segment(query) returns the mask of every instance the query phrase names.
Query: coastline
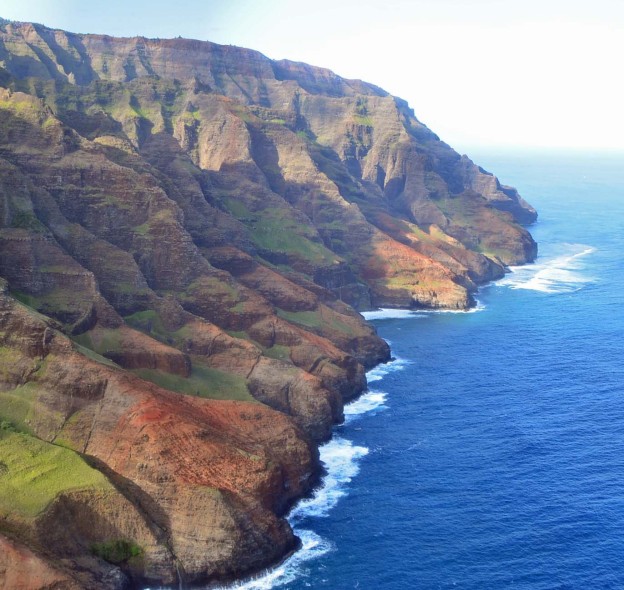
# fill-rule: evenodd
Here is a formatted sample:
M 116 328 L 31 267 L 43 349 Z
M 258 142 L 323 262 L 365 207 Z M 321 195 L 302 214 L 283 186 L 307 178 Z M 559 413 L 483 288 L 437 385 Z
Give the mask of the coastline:
M 305 503 L 311 488 L 326 486 L 318 461 L 319 441 L 338 442 L 333 426 L 341 421 L 344 403 L 366 395 L 365 370 L 392 358 L 389 348 L 354 310 L 380 301 L 397 306 L 424 306 L 415 312 L 465 312 L 474 307 L 478 283 L 502 275 L 505 264 L 523 263 L 536 255 L 534 239 L 519 226 L 537 213 L 514 189 L 454 150 L 418 120 L 407 102 L 367 83 L 347 80 L 323 68 L 270 59 L 252 50 L 202 41 L 125 38 L 74 34 L 32 23 L 6 22 L 0 28 L 8 53 L 0 86 L 6 134 L 5 175 L 24 189 L 9 198 L 3 223 L 8 301 L 14 311 L 12 295 L 46 318 L 19 315 L 19 339 L 5 333 L 15 358 L 35 365 L 41 348 L 48 354 L 48 320 L 76 359 L 77 380 L 68 373 L 62 356 L 39 374 L 14 371 L 7 382 L 11 392 L 28 384 L 35 391 L 19 400 L 28 410 L 16 412 L 9 397 L 2 412 L 43 441 L 70 440 L 70 451 L 95 457 L 138 490 L 115 498 L 129 503 L 134 515 L 103 507 L 96 513 L 114 521 L 116 535 L 130 538 L 146 551 L 142 563 L 118 566 L 133 584 L 177 584 L 179 563 L 191 584 L 251 571 L 291 550 L 297 543 L 283 517 Z M 45 547 L 51 531 L 63 531 L 74 554 L 89 561 L 83 575 L 101 575 L 111 562 L 92 553 L 90 546 L 112 535 L 92 528 L 66 534 L 67 522 L 55 515 L 23 529 Z M 263 404 L 284 416 L 256 407 L 263 424 L 251 424 L 245 409 L 234 416 L 231 401 Z M 92 394 L 76 405 L 86 373 L 105 384 L 103 401 Z M 109 360 L 128 371 L 111 388 Z M 136 421 L 128 418 L 126 381 L 131 382 Z M 208 430 L 199 410 L 218 417 L 218 426 Z M 44 331 L 36 349 L 29 345 L 32 330 Z M 30 53 L 33 37 L 50 51 Z M 163 409 L 165 399 L 168 422 L 145 408 Z M 75 51 L 71 73 L 65 67 L 68 50 Z M 75 481 L 68 477 L 49 504 Z M 141 502 L 144 493 L 154 497 L 154 505 Z M 255 449 L 267 460 L 258 468 Z M 196 396 L 195 401 L 166 392 Z M 126 444 L 129 452 L 110 452 Z
M 300 537 L 291 521 L 299 508 L 307 502 L 312 501 L 324 490 L 329 471 L 319 456 L 320 470 L 315 478 L 317 483 L 309 492 L 294 502 L 285 516 L 292 528 L 299 545 L 275 563 L 241 579 L 224 582 L 219 581 L 202 588 L 202 590 L 269 590 L 274 586 L 270 584 L 285 574 L 279 569 L 287 566 L 303 551 L 315 549 L 321 539 L 316 534 L 317 540 L 307 540 Z M 537 257 L 521 265 L 516 265 L 512 268 L 506 267 L 505 275 L 498 279 L 479 285 L 479 290 L 470 296 L 474 304 L 465 309 L 431 309 L 421 308 L 417 309 L 382 307 L 372 310 L 359 312 L 367 322 L 382 319 L 407 319 L 422 314 L 470 314 L 485 310 L 485 305 L 475 296 L 481 288 L 505 280 L 508 274 L 514 272 L 513 268 L 523 268 L 535 264 Z M 321 443 L 317 447 L 320 456 L 322 449 L 336 440 L 336 430 L 347 423 L 347 416 L 353 415 L 346 411 L 348 407 L 359 403 L 369 395 L 377 393 L 370 390 L 370 384 L 382 378 L 381 376 L 370 379 L 370 375 L 380 368 L 396 364 L 400 366 L 410 361 L 393 357 L 390 342 L 386 341 L 390 349 L 390 358 L 386 361 L 380 362 L 366 371 L 367 381 L 367 388 L 344 405 L 345 413 L 344 422 L 333 425 L 330 439 Z M 303 562 L 308 561 L 327 552 L 329 548 L 320 547 L 320 552 L 300 560 Z M 379 409 L 384 408 L 385 394 L 379 405 L 363 411 L 360 415 Z M 326 509 L 334 508 L 333 504 Z M 367 450 L 362 456 L 367 454 Z
M 240 579 L 203 586 L 201 590 L 270 590 L 273 583 L 283 578 L 281 584 L 294 580 L 295 570 L 299 565 L 319 557 L 331 550 L 331 544 L 313 531 L 297 528 L 309 516 L 328 516 L 340 498 L 348 494 L 343 488 L 359 473 L 358 461 L 369 453 L 365 447 L 354 446 L 352 442 L 339 436 L 337 430 L 362 416 L 384 410 L 385 394 L 372 390 L 368 386 L 358 397 L 345 404 L 345 419 L 341 424 L 334 425 L 331 439 L 319 445 L 321 471 L 318 485 L 294 504 L 286 517 L 299 541 L 299 547 L 290 552 L 276 563 Z M 375 374 L 380 371 L 384 373 L 403 366 L 405 360 L 392 358 L 386 362 L 379 363 L 367 371 L 367 383 L 373 383 L 383 377 Z
M 400 369 L 409 361 L 391 356 L 387 361 L 378 363 L 366 371 L 367 381 L 367 388 L 344 405 L 344 421 L 333 426 L 331 438 L 321 443 L 317 447 L 319 454 L 319 472 L 315 478 L 317 483 L 309 492 L 294 502 L 285 515 L 298 541 L 298 546 L 293 549 L 274 563 L 240 579 L 216 581 L 206 586 L 200 586 L 201 590 L 271 590 L 273 583 L 285 576 L 292 575 L 288 568 L 293 569 L 301 564 L 321 556 L 331 550 L 331 545 L 313 531 L 303 530 L 303 538 L 296 526 L 302 519 L 301 512 L 315 502 L 321 503 L 321 512 L 324 517 L 346 493 L 339 489 L 338 496 L 328 502 L 323 502 L 321 495 L 327 492 L 328 478 L 333 478 L 332 468 L 324 461 L 323 450 L 331 447 L 332 443 L 339 445 L 346 442 L 347 447 L 355 454 L 350 459 L 360 459 L 368 454 L 368 449 L 361 447 L 353 447 L 351 442 L 337 436 L 337 430 L 357 417 L 384 409 L 386 394 L 370 390 L 370 384 L 379 380 L 394 368 Z M 392 318 L 408 318 L 423 312 L 434 313 L 472 313 L 485 309 L 478 302 L 475 306 L 466 310 L 434 310 L 387 308 L 360 312 L 367 322 L 375 319 Z M 356 464 L 345 480 L 337 483 L 347 484 L 359 473 L 359 468 Z M 143 590 L 174 590 L 146 588 Z M 369 398 L 379 396 L 376 400 Z M 287 583 L 291 579 L 281 581 Z

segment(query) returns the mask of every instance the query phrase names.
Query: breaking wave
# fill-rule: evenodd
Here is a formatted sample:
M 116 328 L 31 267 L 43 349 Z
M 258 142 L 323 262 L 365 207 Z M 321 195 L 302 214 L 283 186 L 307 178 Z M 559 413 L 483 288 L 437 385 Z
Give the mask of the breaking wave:
M 345 424 L 349 424 L 360 417 L 365 414 L 373 414 L 380 410 L 385 409 L 386 393 L 375 391 L 368 391 L 353 402 L 344 407 Z
M 485 305 L 477 299 L 474 307 L 467 309 L 425 309 L 416 311 L 419 314 L 469 314 L 479 312 L 485 310 Z
M 416 319 L 423 318 L 425 314 L 465 314 L 478 312 L 484 310 L 486 306 L 477 300 L 475 307 L 466 310 L 460 309 L 397 309 L 381 308 L 377 310 L 360 312 L 363 317 L 367 320 L 407 319 Z
M 525 289 L 550 294 L 568 293 L 578 291 L 588 284 L 594 282 L 593 278 L 585 274 L 586 266 L 583 258 L 597 251 L 591 246 L 579 244 L 565 244 L 560 247 L 565 251 L 556 255 L 540 259 L 534 264 L 509 268 L 511 272 L 495 284 L 515 289 Z
M 332 549 L 332 545 L 310 530 L 297 530 L 296 533 L 301 541 L 301 548 L 278 566 L 253 578 L 229 585 L 216 587 L 214 590 L 269 590 L 283 585 L 292 582 L 300 576 L 303 563 L 322 556 Z
M 233 584 L 217 587 L 213 590 L 268 590 L 280 587 L 306 576 L 305 564 L 324 555 L 333 549 L 333 544 L 308 528 L 313 525 L 310 519 L 327 517 L 331 511 L 341 499 L 348 494 L 348 485 L 358 473 L 360 460 L 370 452 L 366 447 L 355 445 L 349 440 L 335 434 L 332 439 L 319 448 L 320 459 L 326 471 L 321 486 L 308 498 L 302 500 L 293 508 L 288 519 L 295 533 L 301 539 L 301 548 L 276 567 L 251 578 Z M 347 426 L 362 416 L 385 409 L 386 394 L 379 391 L 368 391 L 344 407 L 345 422 Z M 386 364 L 378 366 L 367 372 L 368 382 L 377 381 L 390 372 L 402 369 L 407 363 L 399 358 Z
M 394 319 L 416 318 L 419 312 L 417 310 L 403 309 L 397 309 L 381 308 L 377 310 L 361 312 L 361 315 L 367 320 Z
M 408 361 L 398 358 L 393 359 L 393 360 L 383 364 L 378 365 L 367 372 L 367 380 L 369 384 L 380 380 L 390 373 L 396 371 L 401 370 L 410 363 Z M 356 404 L 364 398 L 369 395 L 370 391 L 357 400 L 345 406 L 345 416 L 352 406 L 358 407 Z

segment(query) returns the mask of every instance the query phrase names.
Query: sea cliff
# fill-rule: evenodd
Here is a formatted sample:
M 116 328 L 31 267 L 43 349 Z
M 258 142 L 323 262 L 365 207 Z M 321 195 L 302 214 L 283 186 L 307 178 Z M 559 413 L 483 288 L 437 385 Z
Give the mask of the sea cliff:
M 501 277 L 507 265 L 528 262 L 536 257 L 536 244 L 523 226 L 535 220 L 536 212 L 513 189 L 450 148 L 416 118 L 407 103 L 370 84 L 342 78 L 325 69 L 287 61 L 273 61 L 252 50 L 184 39 L 160 40 L 72 34 L 35 24 L 2 22 L 0 30 L 0 540 L 0 582 L 20 579 L 24 588 L 125 588 L 149 584 L 192 585 L 240 576 L 273 563 L 297 545 L 283 514 L 318 481 L 318 444 L 343 417 L 343 405 L 366 389 L 365 369 L 389 359 L 389 349 L 357 311 L 380 307 L 467 309 L 479 284 Z

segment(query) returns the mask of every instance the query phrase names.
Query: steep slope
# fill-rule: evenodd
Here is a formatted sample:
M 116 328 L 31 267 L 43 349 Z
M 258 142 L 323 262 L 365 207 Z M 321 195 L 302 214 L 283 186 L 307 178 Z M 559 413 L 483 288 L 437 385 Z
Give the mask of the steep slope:
M 105 36 L 72 34 L 33 24 L 0 22 L 0 278 L 0 417 L 2 424 L 0 479 L 29 495 L 37 484 L 22 475 L 30 456 L 39 457 L 49 480 L 38 504 L 3 510 L 0 496 L 0 539 L 7 547 L 7 564 L 24 558 L 36 562 L 32 588 L 58 578 L 80 587 L 103 588 L 150 583 L 195 583 L 241 575 L 277 560 L 297 543 L 282 515 L 290 503 L 310 489 L 319 473 L 313 443 L 325 439 L 342 416 L 343 404 L 366 388 L 364 369 L 389 359 L 389 349 L 355 310 L 381 306 L 467 309 L 479 284 L 503 275 L 506 265 L 531 261 L 537 246 L 523 226 L 537 218 L 534 210 L 514 190 L 451 149 L 415 118 L 407 103 L 370 84 L 340 78 L 328 70 L 287 61 L 275 62 L 254 51 L 189 40 L 117 39 Z

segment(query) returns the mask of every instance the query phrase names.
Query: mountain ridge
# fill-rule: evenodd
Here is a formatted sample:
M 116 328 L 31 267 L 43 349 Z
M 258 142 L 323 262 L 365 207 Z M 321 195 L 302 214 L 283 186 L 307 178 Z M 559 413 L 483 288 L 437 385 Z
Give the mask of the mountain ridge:
M 278 560 L 297 545 L 283 514 L 290 504 L 313 488 L 320 472 L 316 445 L 330 436 L 332 425 L 342 420 L 344 404 L 366 389 L 365 369 L 390 358 L 389 348 L 356 311 L 380 306 L 463 310 L 473 305 L 477 285 L 502 276 L 507 265 L 532 261 L 538 248 L 522 225 L 534 221 L 537 213 L 516 192 L 450 148 L 416 118 L 407 103 L 366 82 L 344 80 L 331 71 L 286 60 L 275 62 L 255 51 L 192 40 L 156 40 L 75 34 L 28 23 L 0 23 L 0 398 L 1 438 L 10 459 L 0 463 L 0 480 L 24 493 L 35 485 L 25 477 L 27 447 L 45 464 L 45 490 L 36 513 L 7 509 L 0 496 L 0 542 L 7 545 L 5 571 L 15 567 L 19 554 L 41 561 L 29 587 L 38 588 L 51 576 L 65 576 L 77 587 L 102 588 L 183 583 L 191 585 L 239 577 Z M 71 475 L 58 479 L 68 464 L 73 465 Z

